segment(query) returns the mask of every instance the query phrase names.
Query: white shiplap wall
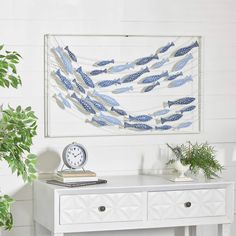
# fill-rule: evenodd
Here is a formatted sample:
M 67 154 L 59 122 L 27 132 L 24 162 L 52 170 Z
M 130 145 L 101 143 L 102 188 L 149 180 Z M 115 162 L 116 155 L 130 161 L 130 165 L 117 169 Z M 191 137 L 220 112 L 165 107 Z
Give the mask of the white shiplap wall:
M 202 105 L 203 129 L 200 135 L 173 135 L 161 136 L 81 138 L 75 140 L 87 146 L 90 157 L 88 166 L 101 174 L 128 174 L 155 171 L 162 168 L 168 154 L 165 145 L 167 141 L 171 143 L 193 140 L 208 141 L 216 146 L 219 160 L 225 165 L 226 169 L 223 174 L 229 179 L 236 180 L 236 109 L 235 105 L 236 93 L 235 68 L 236 56 L 236 0 L 180 0 L 176 1 L 166 0 L 73 0 L 11 0 L 5 1 L 1 0 L 0 28 L 1 30 L 0 41 L 10 49 L 19 51 L 24 58 L 18 69 L 23 79 L 23 87 L 18 90 L 6 90 L 0 89 L 0 100 L 6 104 L 16 105 L 20 103 L 24 106 L 31 105 L 39 117 L 39 128 L 33 151 L 39 155 L 39 170 L 50 172 L 57 168 L 59 161 L 59 156 L 64 146 L 75 139 L 68 138 L 50 139 L 44 137 L 44 108 L 43 35 L 48 33 L 67 34 L 114 34 L 181 35 L 199 35 L 203 36 L 202 55 L 202 72 L 201 76 L 202 92 Z M 25 186 L 23 182 L 12 175 L 5 165 L 1 163 L 0 176 L 0 186 L 3 191 L 15 197 L 16 201 L 12 210 L 15 218 L 15 226 L 10 234 L 4 231 L 3 236 L 33 236 L 32 209 L 32 186 Z M 202 236 L 216 236 L 215 227 L 205 227 L 200 229 Z M 156 231 L 148 231 L 147 235 L 156 235 Z M 132 236 L 131 232 L 126 232 L 125 235 Z M 120 235 L 124 235 L 123 231 Z M 159 232 L 161 236 L 163 232 Z

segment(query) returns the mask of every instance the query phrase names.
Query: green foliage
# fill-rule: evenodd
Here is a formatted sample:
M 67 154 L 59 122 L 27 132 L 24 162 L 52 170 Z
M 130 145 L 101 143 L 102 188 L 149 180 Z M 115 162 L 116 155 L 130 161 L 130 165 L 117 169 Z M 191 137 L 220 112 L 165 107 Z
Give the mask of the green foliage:
M 0 121 L 0 160 L 5 159 L 8 163 L 9 167 L 11 168 L 13 173 L 16 172 L 18 176 L 22 177 L 24 181 L 28 182 L 32 182 L 36 177 L 36 171 L 35 167 L 36 161 L 36 156 L 30 153 L 30 148 L 32 144 L 32 139 L 36 134 L 36 127 L 37 129 L 36 119 L 37 119 L 33 111 L 28 106 L 26 109 L 22 109 L 20 105 L 15 109 L 10 107 L 3 111 L 3 115 Z
M 8 109 L 2 110 L 2 106 L 0 106 L 0 161 L 4 160 L 7 162 L 13 173 L 17 172 L 17 176 L 21 176 L 25 182 L 32 182 L 37 176 L 36 167 L 36 156 L 29 151 L 32 144 L 32 139 L 36 134 L 37 123 L 36 122 L 37 118 L 29 106 L 24 110 L 20 105 L 15 110 L 9 106 Z M 21 79 L 17 72 L 16 66 L 19 62 L 21 56 L 16 52 L 5 51 L 5 53 L 2 52 L 3 48 L 3 44 L 0 47 L 0 87 L 7 88 L 11 87 L 16 88 L 21 84 Z M 10 206 L 13 201 L 9 196 L 5 195 L 0 197 L 0 227 L 9 230 L 12 228 L 13 222 L 12 214 L 10 212 Z
M 2 52 L 4 45 L 0 45 L 0 87 L 5 87 L 9 88 L 11 86 L 17 89 L 18 85 L 21 85 L 21 81 L 20 77 L 17 72 L 16 66 L 19 62 L 20 57 L 21 58 L 20 54 L 14 51 L 13 52 L 9 51 Z
M 186 143 L 188 144 L 183 144 L 179 146 L 171 147 L 168 143 L 167 145 L 173 152 L 175 154 L 176 158 L 171 160 L 167 162 L 167 165 L 174 163 L 176 160 L 180 160 L 183 165 L 190 165 L 190 171 L 195 175 L 200 171 L 198 170 L 202 170 L 204 174 L 207 179 L 211 179 L 215 177 L 219 177 L 216 172 L 220 172 L 223 170 L 223 166 L 216 160 L 215 156 L 216 152 L 215 153 L 214 147 L 206 143 L 199 144 L 197 143 L 193 144 L 190 142 Z
M 12 214 L 10 212 L 10 206 L 13 201 L 13 199 L 6 195 L 2 196 L 0 196 L 0 228 L 3 227 L 4 227 L 5 230 L 10 230 L 12 228 L 13 222 Z

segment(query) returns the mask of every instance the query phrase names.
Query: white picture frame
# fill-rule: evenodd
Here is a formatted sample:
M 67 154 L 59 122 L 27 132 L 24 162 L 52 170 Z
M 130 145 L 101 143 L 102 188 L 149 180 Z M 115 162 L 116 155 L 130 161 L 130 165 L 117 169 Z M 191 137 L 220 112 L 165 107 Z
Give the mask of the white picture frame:
M 45 35 L 45 137 L 52 137 L 104 136 L 111 135 L 126 135 L 185 134 L 200 133 L 200 87 L 201 65 L 200 55 L 201 47 L 201 36 L 167 36 L 145 35 L 53 35 Z M 137 63 L 138 60 L 148 57 L 156 53 L 156 51 L 159 59 L 154 58 L 147 63 L 139 65 L 134 64 L 134 66 L 120 72 L 108 72 L 93 76 L 90 73 L 95 70 L 116 68 L 127 63 Z M 98 96 L 94 96 L 94 90 L 98 93 L 114 98 L 120 105 L 112 108 L 121 109 L 128 114 L 124 117 L 111 110 L 112 106 Z M 107 125 L 101 127 L 98 123 L 92 122 L 94 116 L 101 120 L 101 114 L 119 119 L 122 125 L 117 125 L 110 123 L 102 117 L 102 121 L 106 121 Z M 83 99 L 91 105 L 96 114 L 89 113 L 84 108 L 76 99 L 70 98 L 74 92 L 81 99 Z M 70 63 L 73 69 L 72 73 L 67 72 L 59 54 L 54 49 L 58 47 L 60 48 L 64 56 Z M 91 78 L 95 86 L 94 88 L 87 86 L 80 74 L 75 71 L 81 66 L 83 72 Z M 124 83 L 124 79 L 133 74 L 147 67 L 149 68 L 149 72 L 145 73 L 133 81 Z M 160 75 L 166 71 L 168 71 L 169 76 L 164 77 L 152 83 L 142 83 L 146 77 L 154 75 Z M 55 73 L 59 68 L 61 74 L 67 78 L 73 86 L 73 90 L 68 90 Z M 174 66 L 191 53 L 192 57 L 181 70 L 173 71 Z M 193 45 L 196 41 L 199 45 L 193 48 L 188 52 L 175 58 L 174 54 L 180 49 Z M 93 100 L 97 101 L 105 106 L 107 110 L 106 112 L 98 110 L 90 101 L 86 100 L 87 94 Z M 98 83 L 105 80 L 114 80 L 119 79 L 123 82 L 105 87 L 99 87 Z M 146 121 L 130 120 L 129 115 L 136 118 L 141 115 L 152 116 L 152 120 Z M 172 103 L 184 98 L 194 98 L 194 101 L 187 104 L 172 104 Z M 113 93 L 117 88 L 132 87 L 132 90 L 117 94 Z M 115 62 L 99 67 L 93 65 L 100 61 L 113 60 Z M 73 81 L 75 78 L 85 90 L 85 95 L 80 92 Z M 152 69 L 154 64 L 165 59 L 169 59 L 161 67 Z M 69 45 L 69 50 L 76 56 L 77 62 L 73 61 L 67 51 L 64 48 Z M 154 116 L 154 113 L 169 108 L 169 112 L 161 116 Z M 144 124 L 153 128 L 151 130 L 141 129 L 140 126 L 136 127 L 133 124 Z M 166 52 L 160 53 L 160 49 L 173 42 L 174 44 Z M 168 80 L 169 77 L 180 72 L 184 74 L 171 81 Z M 161 83 L 148 92 L 143 90 L 157 82 Z M 66 107 L 59 93 L 70 103 L 71 108 Z M 177 115 L 177 120 L 171 121 L 170 117 L 176 114 L 182 114 L 181 118 Z M 175 82 L 189 78 L 189 80 L 181 85 Z M 192 106 L 196 107 L 191 111 L 183 111 L 183 109 Z M 157 129 L 166 125 L 173 127 L 166 129 Z M 187 128 L 183 125 L 188 123 L 192 122 Z M 132 126 L 125 127 L 127 123 Z M 168 100 L 171 105 L 168 108 Z

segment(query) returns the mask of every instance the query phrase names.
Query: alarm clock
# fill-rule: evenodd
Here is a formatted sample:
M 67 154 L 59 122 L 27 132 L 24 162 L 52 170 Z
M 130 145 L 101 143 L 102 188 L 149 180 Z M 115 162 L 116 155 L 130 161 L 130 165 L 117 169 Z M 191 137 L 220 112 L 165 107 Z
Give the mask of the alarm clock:
M 83 168 L 87 161 L 88 157 L 86 149 L 80 144 L 73 142 L 65 147 L 62 154 L 62 158 L 65 165 L 70 169 L 74 169 Z

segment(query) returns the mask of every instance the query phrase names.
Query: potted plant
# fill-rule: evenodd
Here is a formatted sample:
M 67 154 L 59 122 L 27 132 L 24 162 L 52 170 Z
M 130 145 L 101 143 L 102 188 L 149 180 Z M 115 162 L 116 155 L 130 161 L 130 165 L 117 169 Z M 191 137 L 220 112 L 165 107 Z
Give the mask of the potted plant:
M 199 143 L 191 144 L 193 143 L 189 142 L 186 144 L 178 145 L 174 147 L 168 144 L 167 145 L 173 152 L 175 154 L 175 158 L 168 161 L 167 165 L 179 163 L 180 166 L 180 164 L 186 167 L 185 173 L 187 169 L 188 170 L 194 175 L 198 175 L 200 171 L 201 172 L 203 173 L 206 179 L 214 179 L 212 178 L 219 177 L 217 172 L 221 172 L 223 170 L 223 166 L 215 159 L 216 153 L 213 146 L 212 146 L 207 143 L 197 144 Z
M 36 155 L 30 153 L 30 148 L 32 144 L 32 138 L 36 135 L 37 121 L 36 123 L 37 118 L 30 107 L 23 109 L 20 105 L 15 109 L 9 106 L 6 108 L 0 107 L 0 161 L 6 161 L 14 174 L 16 172 L 17 176 L 22 177 L 25 182 L 32 182 L 37 177 L 35 165 L 36 165 Z M 16 66 L 19 62 L 21 57 L 17 52 L 5 51 L 3 53 L 3 44 L 0 47 L 0 87 L 5 88 L 11 87 L 16 88 L 21 84 L 21 79 L 17 72 Z M 10 207 L 13 199 L 5 194 L 0 197 L 0 231 L 2 227 L 7 230 L 12 229 L 13 221 L 10 211 Z

